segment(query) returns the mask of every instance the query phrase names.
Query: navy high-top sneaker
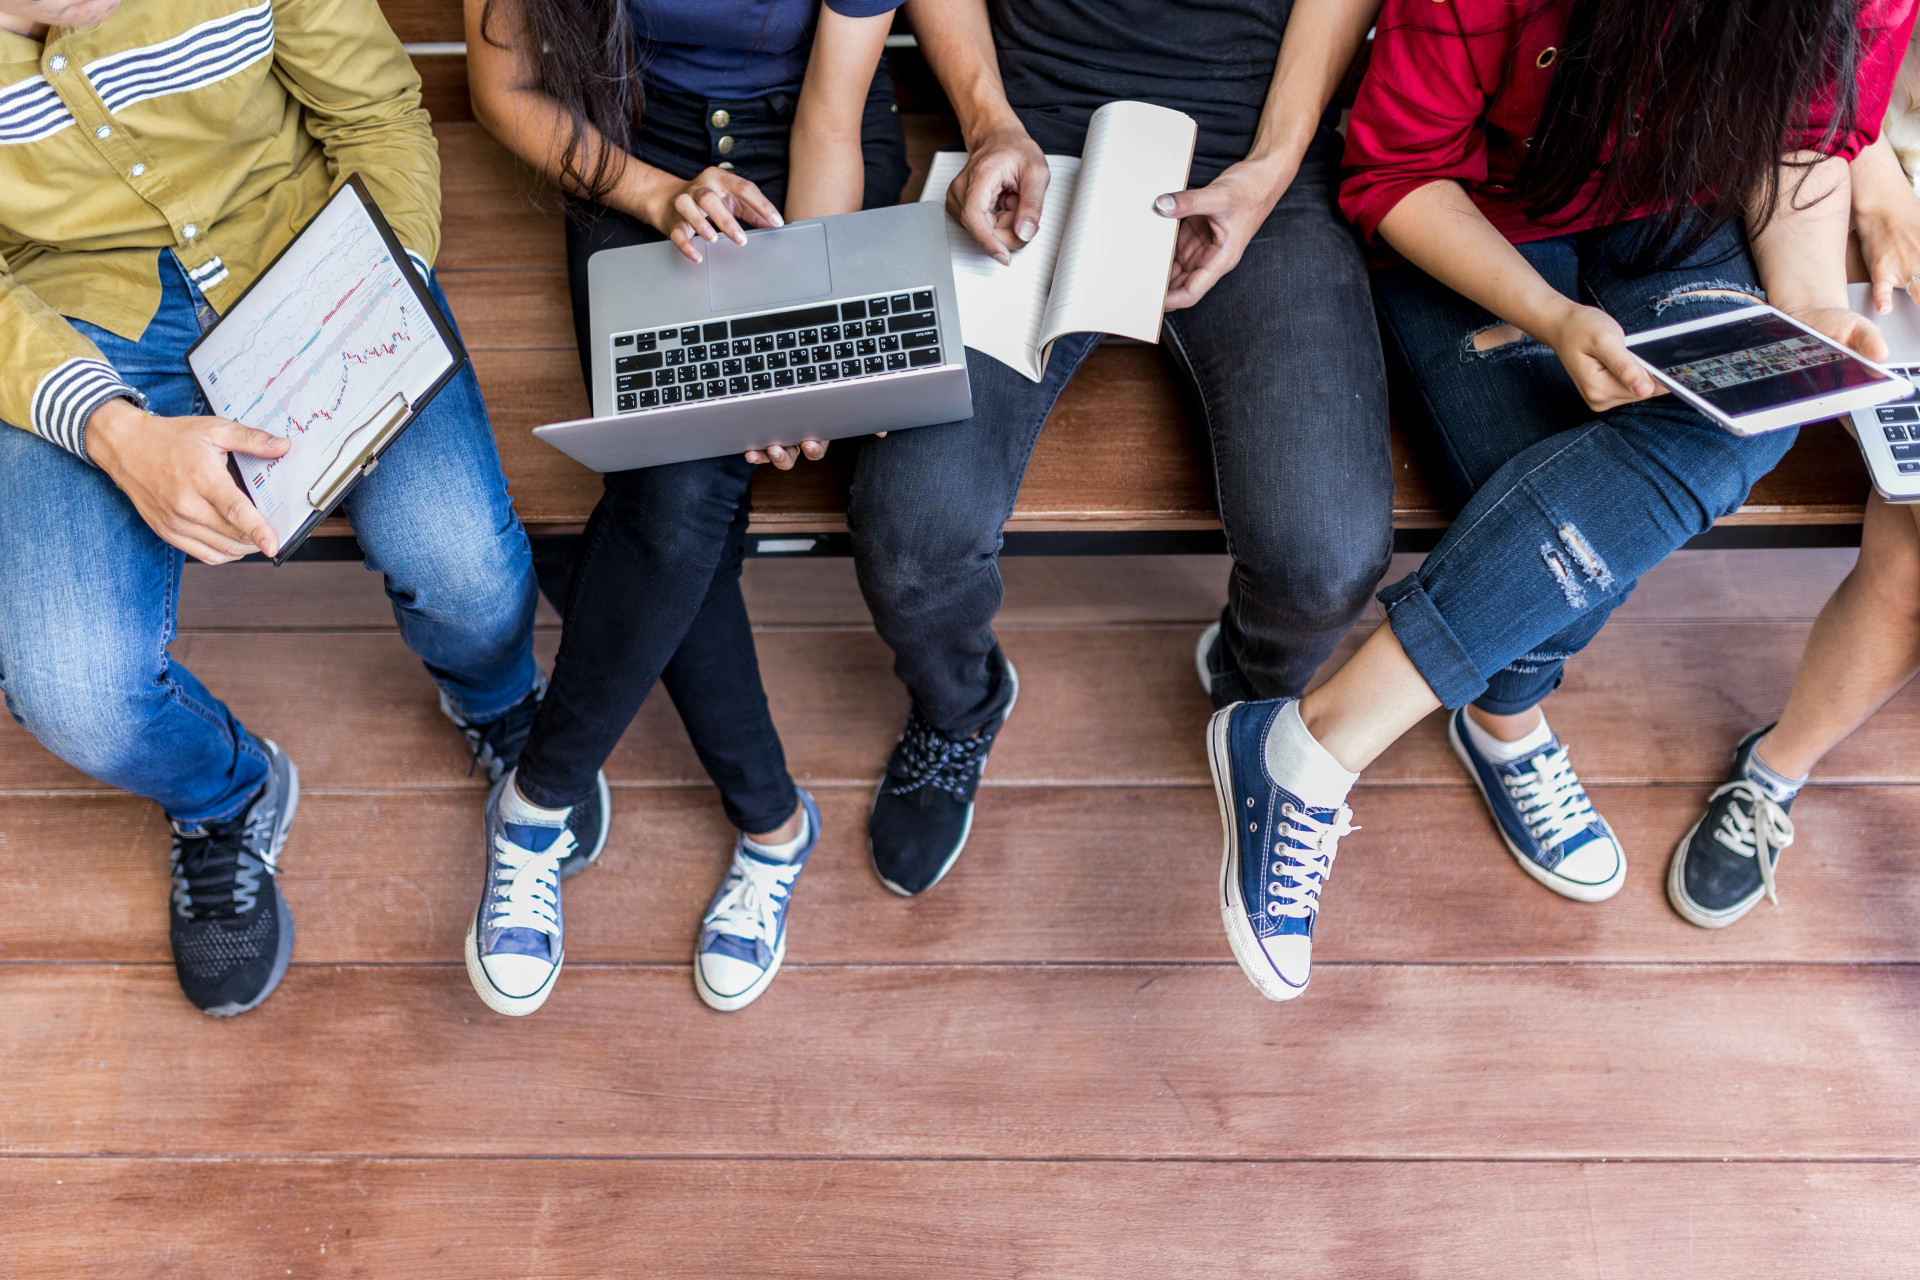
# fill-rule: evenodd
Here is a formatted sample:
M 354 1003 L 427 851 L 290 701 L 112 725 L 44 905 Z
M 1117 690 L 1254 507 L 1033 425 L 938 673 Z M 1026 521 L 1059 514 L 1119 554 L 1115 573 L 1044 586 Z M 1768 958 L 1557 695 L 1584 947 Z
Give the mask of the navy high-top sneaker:
M 1678 843 L 1670 862 L 1667 885 L 1670 903 L 1685 920 L 1705 928 L 1723 928 L 1744 917 L 1765 895 L 1778 903 L 1775 880 L 1779 854 L 1794 842 L 1795 830 L 1788 814 L 1795 795 L 1777 783 L 1753 776 L 1754 748 L 1771 726 L 1751 732 L 1737 746 L 1728 780 L 1713 792 L 1705 813 Z

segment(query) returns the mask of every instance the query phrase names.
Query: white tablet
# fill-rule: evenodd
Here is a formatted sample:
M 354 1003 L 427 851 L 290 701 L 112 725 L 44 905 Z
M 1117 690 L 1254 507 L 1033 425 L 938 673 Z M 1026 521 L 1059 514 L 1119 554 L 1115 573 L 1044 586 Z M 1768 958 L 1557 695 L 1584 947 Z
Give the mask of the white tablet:
M 1906 397 L 1915 390 L 1908 381 L 1769 306 L 1754 305 L 1700 319 L 1628 335 L 1626 343 L 1654 377 L 1725 430 L 1743 436 L 1790 428 Z

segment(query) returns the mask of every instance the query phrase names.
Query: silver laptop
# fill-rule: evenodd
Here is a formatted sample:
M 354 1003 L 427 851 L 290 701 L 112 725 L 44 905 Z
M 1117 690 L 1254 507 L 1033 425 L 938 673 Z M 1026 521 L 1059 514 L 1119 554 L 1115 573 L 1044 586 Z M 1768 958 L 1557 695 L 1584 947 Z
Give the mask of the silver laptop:
M 591 418 L 538 427 L 533 434 L 595 471 L 625 470 L 821 439 L 832 439 L 966 419 L 972 410 L 943 211 L 936 203 L 900 205 L 749 232 L 744 247 L 724 238 L 704 249 L 706 261 L 695 265 L 668 242 L 603 251 L 588 266 L 593 373 Z
M 1876 489 L 1891 503 L 1920 503 L 1920 390 L 1906 399 L 1855 411 L 1851 415 L 1854 432 Z M 1890 356 L 1881 363 L 1920 388 L 1920 309 L 1902 288 L 1894 291 L 1894 310 L 1884 317 L 1873 311 L 1870 284 L 1849 285 L 1850 304 L 1855 311 L 1873 320 L 1887 340 Z

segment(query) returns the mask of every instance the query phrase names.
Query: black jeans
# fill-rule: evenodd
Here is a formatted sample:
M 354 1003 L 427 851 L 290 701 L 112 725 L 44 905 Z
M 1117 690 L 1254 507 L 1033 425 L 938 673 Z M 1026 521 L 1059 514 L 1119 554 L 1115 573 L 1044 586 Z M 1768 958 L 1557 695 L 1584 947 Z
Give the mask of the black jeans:
M 1218 503 L 1234 563 L 1223 630 L 1225 652 L 1240 688 L 1220 688 L 1234 699 L 1296 696 L 1365 606 L 1390 556 L 1392 490 L 1386 387 L 1364 260 L 1352 231 L 1336 210 L 1339 137 L 1323 127 L 1303 159 L 1298 176 L 1233 269 L 1195 307 L 1167 314 L 1163 342 L 1212 454 Z M 1062 390 L 1099 338 L 1078 333 L 1055 343 L 1044 378 L 1037 384 L 974 351 L 967 352 L 975 414 L 968 420 L 904 431 L 862 444 L 848 513 L 861 586 L 880 633 L 896 653 L 895 670 L 932 723 L 948 735 L 970 735 L 1000 713 L 1009 691 L 997 686 L 997 643 L 990 626 L 1003 597 L 996 555 L 1037 435 Z
M 521 757 L 517 785 L 536 804 L 559 806 L 581 801 L 656 680 L 665 685 L 734 825 L 752 832 L 771 830 L 789 818 L 798 800 L 767 705 L 739 580 L 745 550 L 753 467 L 738 456 L 607 474 L 565 602 L 565 625 L 550 688 Z M 649 163 L 685 178 L 725 159 L 780 205 L 786 194 L 788 132 L 795 103 L 790 95 L 726 102 L 689 98 L 652 89 L 635 152 Z M 569 280 L 584 374 L 590 378 L 585 267 L 594 251 L 662 240 L 660 233 L 618 211 L 574 201 L 567 225 Z M 868 207 L 894 203 L 908 175 L 904 140 L 883 66 L 870 89 L 863 132 Z M 725 154 L 718 147 L 723 136 L 733 140 Z M 712 122 L 725 110 L 725 128 Z

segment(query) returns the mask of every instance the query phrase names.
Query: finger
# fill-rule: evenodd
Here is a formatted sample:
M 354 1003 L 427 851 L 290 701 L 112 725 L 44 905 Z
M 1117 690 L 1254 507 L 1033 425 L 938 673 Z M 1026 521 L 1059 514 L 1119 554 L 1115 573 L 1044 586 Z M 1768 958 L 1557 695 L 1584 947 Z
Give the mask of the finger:
M 1875 312 L 1882 315 L 1890 313 L 1892 306 L 1892 295 L 1896 283 L 1892 274 L 1875 271 L 1871 290 Z
M 768 460 L 767 454 L 759 450 L 747 450 L 744 455 L 745 459 L 752 465 L 764 465 Z
M 824 457 L 828 447 L 826 440 L 808 439 L 802 441 L 800 448 L 803 455 L 809 460 L 817 461 Z
M 214 419 L 215 425 L 208 434 L 208 439 L 222 450 L 249 454 L 262 457 L 280 457 L 292 446 L 289 439 L 223 419 Z
M 255 543 L 241 535 L 236 527 L 203 499 L 193 504 L 191 509 L 176 513 L 164 537 L 185 549 L 189 542 L 225 560 L 240 558 L 258 549 Z
M 798 452 L 788 446 L 770 445 L 766 451 L 770 461 L 776 469 L 784 471 L 791 470 L 799 458 Z
M 731 184 L 732 193 L 741 206 L 741 213 L 753 225 L 768 227 L 779 227 L 784 225 L 784 219 L 781 213 L 754 183 L 743 178 L 733 177 Z
M 744 230 L 735 216 L 726 195 L 715 189 L 709 188 L 702 191 L 698 198 L 699 205 L 709 216 L 717 228 L 737 244 L 744 245 L 747 238 Z
M 1154 202 L 1154 208 L 1161 216 L 1178 219 L 1212 211 L 1208 206 L 1212 203 L 1205 200 L 1206 187 L 1159 195 Z
M 1005 183 L 996 175 L 972 183 L 958 196 L 949 190 L 949 208 L 985 252 L 1003 265 L 1011 263 L 1011 248 L 1000 239 L 995 226 L 995 210 Z
M 673 205 L 674 210 L 684 218 L 695 234 L 710 243 L 718 240 L 718 234 L 709 223 L 693 192 L 683 192 L 676 196 Z
M 693 228 L 683 220 L 670 235 L 670 239 L 686 257 L 696 264 L 704 261 L 704 255 L 697 245 L 697 238 Z
M 268 521 L 249 497 L 223 473 L 220 478 L 225 484 L 204 495 L 218 519 L 212 526 L 212 533 L 240 547 L 242 555 L 256 549 L 270 556 L 278 550 L 278 539 Z
M 1611 377 L 1626 394 L 1626 399 L 1637 399 L 1651 397 L 1657 388 L 1655 382 L 1635 358 L 1630 355 L 1622 342 L 1604 341 L 1593 354 L 1607 376 Z
M 1883 361 L 1889 358 L 1889 347 L 1878 327 L 1863 317 L 1857 317 L 1846 340 L 1847 345 L 1870 360 Z
M 1037 233 L 1044 205 L 1045 194 L 1050 184 L 1051 174 L 1044 161 L 1035 161 L 1030 157 L 1021 165 L 1018 176 L 1017 196 L 1013 232 L 1023 242 L 1030 242 Z

